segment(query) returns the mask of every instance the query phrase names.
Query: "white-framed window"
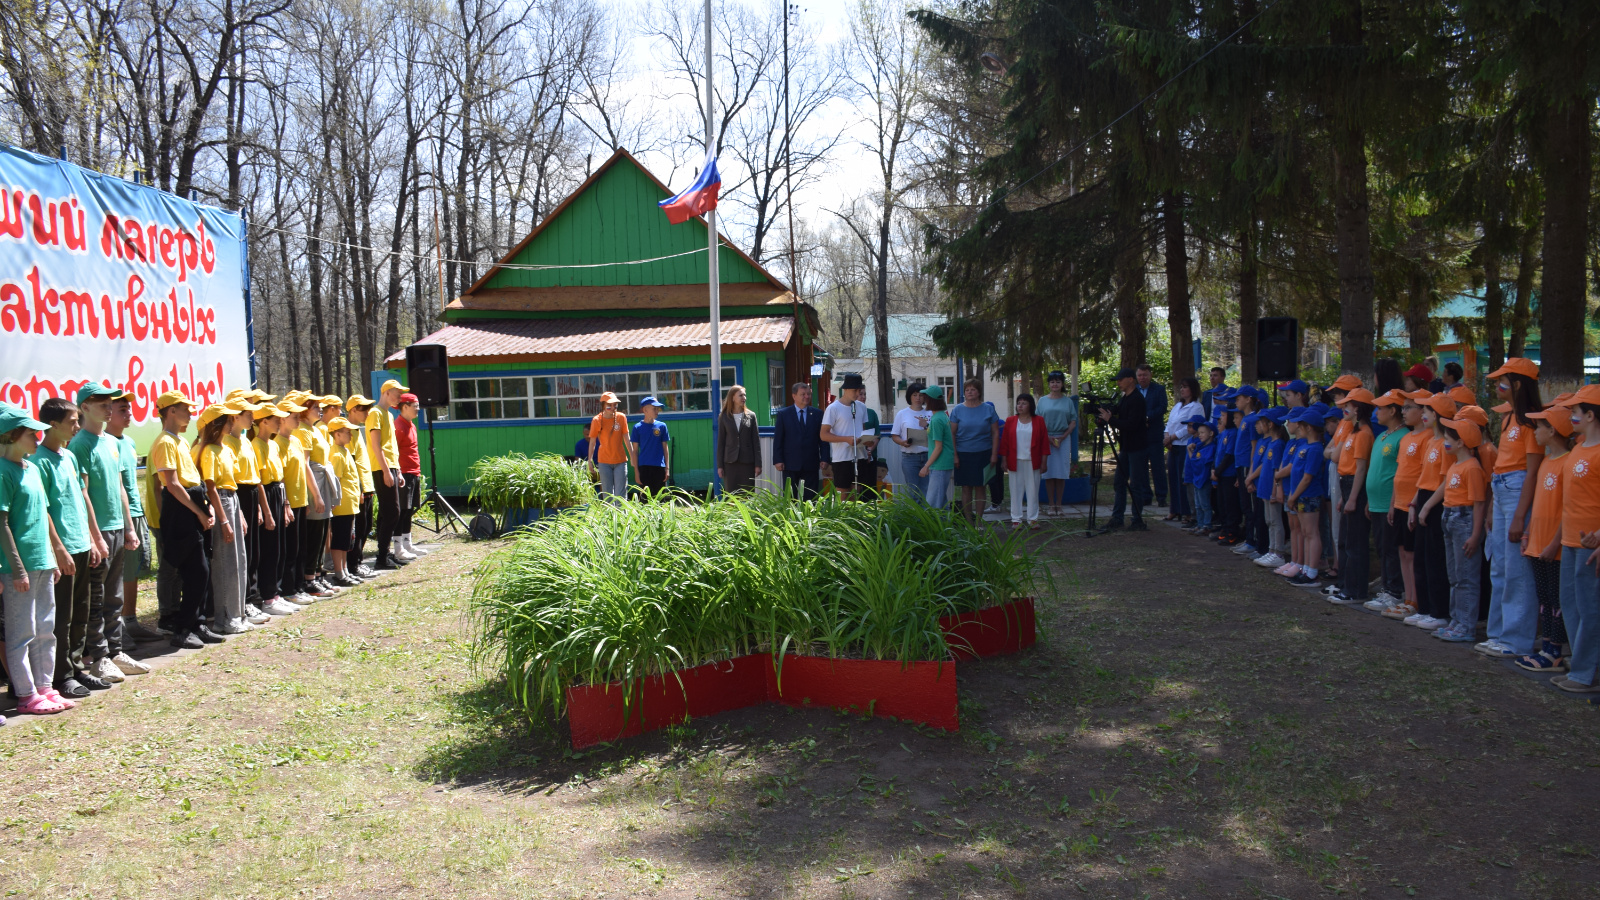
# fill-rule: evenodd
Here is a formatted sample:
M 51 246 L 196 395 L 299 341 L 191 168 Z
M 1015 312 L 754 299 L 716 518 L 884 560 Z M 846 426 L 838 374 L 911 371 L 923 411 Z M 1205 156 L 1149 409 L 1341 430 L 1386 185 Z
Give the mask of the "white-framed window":
M 527 376 L 459 377 L 451 379 L 451 418 L 459 422 L 504 419 L 546 419 L 591 417 L 601 412 L 600 396 L 609 391 L 621 398 L 623 412 L 636 415 L 641 399 L 653 395 L 665 405 L 664 412 L 710 411 L 709 369 L 668 369 L 653 371 L 626 372 L 542 373 Z M 722 378 L 724 396 L 728 387 L 735 383 L 735 368 L 724 366 Z
M 524 377 L 490 377 L 486 378 L 457 378 L 451 380 L 451 418 L 458 420 L 484 420 L 528 418 L 528 379 Z
M 955 378 L 952 376 L 937 376 L 937 384 L 944 389 L 947 396 L 948 397 L 955 386 Z
M 785 378 L 785 367 L 782 360 L 768 360 L 768 376 L 770 400 L 770 409 L 775 410 L 788 406 L 791 402 Z

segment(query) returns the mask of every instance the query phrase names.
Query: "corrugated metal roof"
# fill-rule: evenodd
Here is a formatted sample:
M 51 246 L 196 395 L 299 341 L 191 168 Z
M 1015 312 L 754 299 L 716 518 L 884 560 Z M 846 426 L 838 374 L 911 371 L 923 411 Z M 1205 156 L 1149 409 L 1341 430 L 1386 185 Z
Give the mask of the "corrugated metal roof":
M 709 349 L 709 321 L 666 316 L 500 319 L 467 320 L 447 326 L 417 342 L 443 344 L 451 361 L 464 363 L 498 361 L 529 357 L 605 357 L 648 355 L 647 351 Z M 721 323 L 720 338 L 724 349 L 783 348 L 793 332 L 794 320 L 789 316 L 724 318 Z M 387 358 L 386 363 L 405 362 L 403 350 Z
M 947 321 L 947 317 L 941 314 L 892 314 L 887 317 L 889 324 L 889 346 L 891 357 L 939 357 L 939 352 L 931 336 L 934 327 Z M 865 358 L 876 358 L 876 344 L 874 330 L 874 318 L 869 315 L 864 320 L 859 356 Z

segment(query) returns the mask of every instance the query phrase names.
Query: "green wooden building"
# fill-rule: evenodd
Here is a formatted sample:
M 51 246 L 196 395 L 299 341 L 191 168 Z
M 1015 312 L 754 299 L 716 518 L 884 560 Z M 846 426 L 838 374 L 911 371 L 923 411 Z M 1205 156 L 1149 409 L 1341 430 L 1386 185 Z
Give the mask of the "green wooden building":
M 439 488 L 449 496 L 467 493 L 467 468 L 479 458 L 513 452 L 571 454 L 606 390 L 621 395 L 630 422 L 637 421 L 639 400 L 652 394 L 667 405 L 661 416 L 671 430 L 673 473 L 678 486 L 699 490 L 711 482 L 711 426 L 715 409 L 709 390 L 708 234 L 704 218 L 672 226 L 656 204 L 674 194 L 626 151 L 618 150 L 495 266 L 441 312 L 444 327 L 417 342 L 444 345 L 450 366 L 451 402 L 434 420 Z M 817 318 L 785 285 L 723 237 L 720 244 L 722 383 L 744 385 L 761 425 L 771 426 L 771 411 L 789 403 L 787 385 L 810 378 Z M 385 360 L 388 369 L 405 369 L 403 351 Z M 424 430 L 424 472 L 429 471 Z

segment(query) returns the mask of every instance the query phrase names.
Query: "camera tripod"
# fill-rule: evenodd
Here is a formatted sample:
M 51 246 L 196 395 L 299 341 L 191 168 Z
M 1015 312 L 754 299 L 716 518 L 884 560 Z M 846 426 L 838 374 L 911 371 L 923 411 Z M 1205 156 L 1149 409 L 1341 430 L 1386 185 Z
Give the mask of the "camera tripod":
M 1107 422 L 1097 421 L 1092 443 L 1092 457 L 1090 473 L 1090 488 L 1089 511 L 1084 534 L 1085 539 L 1095 535 L 1095 521 L 1097 510 L 1099 485 L 1103 478 L 1102 460 L 1108 447 L 1114 464 L 1120 465 L 1121 459 L 1117 446 L 1119 435 L 1116 427 Z

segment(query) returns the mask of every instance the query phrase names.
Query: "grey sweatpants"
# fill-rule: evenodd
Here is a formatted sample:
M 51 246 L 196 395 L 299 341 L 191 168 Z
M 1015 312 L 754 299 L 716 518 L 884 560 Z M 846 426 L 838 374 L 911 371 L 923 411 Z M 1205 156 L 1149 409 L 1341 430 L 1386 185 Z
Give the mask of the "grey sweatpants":
M 234 491 L 218 490 L 221 507 L 212 525 L 211 558 L 211 578 L 213 601 L 213 621 L 219 623 L 244 617 L 244 611 L 247 569 L 245 544 L 241 529 L 243 523 L 237 496 Z M 224 540 L 222 529 L 224 520 L 233 528 L 234 540 Z
M 56 604 L 54 589 L 57 569 L 28 572 L 29 586 L 26 591 L 19 590 L 11 574 L 0 575 L 0 591 L 3 595 L 4 616 L 6 632 L 5 649 L 10 681 L 18 698 L 26 699 L 37 691 L 51 686 L 56 663 L 56 637 L 54 632 Z

